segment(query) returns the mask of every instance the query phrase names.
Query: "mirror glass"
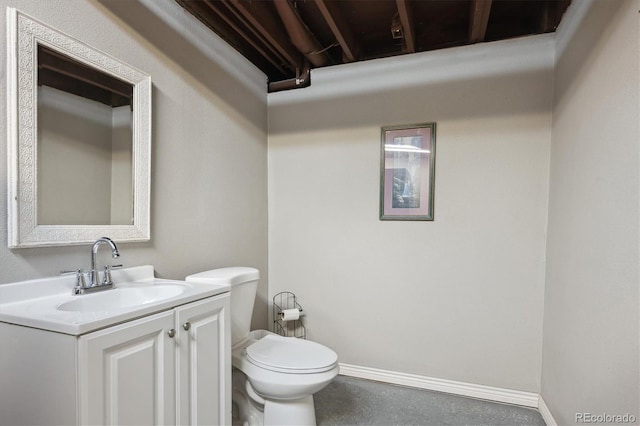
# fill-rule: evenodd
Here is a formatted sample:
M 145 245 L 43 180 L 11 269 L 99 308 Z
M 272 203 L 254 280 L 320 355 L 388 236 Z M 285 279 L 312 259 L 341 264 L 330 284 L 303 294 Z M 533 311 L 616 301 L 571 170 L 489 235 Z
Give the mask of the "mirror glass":
M 37 51 L 38 80 L 37 99 L 38 132 L 37 149 L 37 196 L 38 202 L 37 225 L 133 225 L 132 133 L 133 85 L 78 62 L 67 56 L 39 44 Z M 82 208 L 77 208 L 76 200 L 82 200 Z
M 105 234 L 118 242 L 150 240 L 149 216 L 151 127 L 151 81 L 148 75 L 130 66 L 14 9 L 8 9 L 9 53 L 7 63 L 8 90 L 9 226 L 9 244 L 10 248 L 90 243 Z

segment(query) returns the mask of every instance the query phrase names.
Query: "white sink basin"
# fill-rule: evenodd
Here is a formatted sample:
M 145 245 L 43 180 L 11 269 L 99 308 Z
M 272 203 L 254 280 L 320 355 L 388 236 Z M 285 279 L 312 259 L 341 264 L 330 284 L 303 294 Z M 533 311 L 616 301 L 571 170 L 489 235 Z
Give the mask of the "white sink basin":
M 147 265 L 137 267 L 114 270 L 112 274 L 115 288 L 88 294 L 74 295 L 72 290 L 76 283 L 76 277 L 71 275 L 60 276 L 0 285 L 0 322 L 9 323 L 63 333 L 77 336 L 119 323 L 143 316 L 163 311 L 204 298 L 218 295 L 229 291 L 229 285 L 211 285 L 187 283 L 183 281 L 154 278 L 154 266 Z
M 112 289 L 89 295 L 84 295 L 77 297 L 73 300 L 59 304 L 57 309 L 64 311 L 95 312 L 104 311 L 111 311 L 126 308 L 133 306 L 140 306 L 157 302 L 177 296 L 183 293 L 187 288 L 183 286 L 158 284 L 151 286 L 129 287 L 124 287 Z

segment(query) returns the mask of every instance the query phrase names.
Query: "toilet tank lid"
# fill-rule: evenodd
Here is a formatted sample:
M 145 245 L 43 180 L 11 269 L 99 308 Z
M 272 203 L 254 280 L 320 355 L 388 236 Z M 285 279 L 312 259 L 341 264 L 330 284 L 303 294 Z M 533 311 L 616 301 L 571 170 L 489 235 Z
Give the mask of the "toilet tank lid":
M 193 283 L 210 284 L 227 284 L 229 285 L 238 284 L 259 279 L 259 270 L 251 267 L 226 267 L 202 272 L 187 276 L 185 281 Z

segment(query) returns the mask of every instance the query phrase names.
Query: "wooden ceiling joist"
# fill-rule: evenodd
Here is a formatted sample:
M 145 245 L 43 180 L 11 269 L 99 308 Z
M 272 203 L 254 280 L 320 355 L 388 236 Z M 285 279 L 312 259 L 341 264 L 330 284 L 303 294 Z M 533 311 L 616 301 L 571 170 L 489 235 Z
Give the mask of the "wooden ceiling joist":
M 248 2 L 241 0 L 231 0 L 231 4 L 249 23 L 253 29 L 257 30 L 264 39 L 275 48 L 278 52 L 286 61 L 292 70 L 300 70 L 303 66 L 302 55 L 291 43 L 282 31 L 282 24 L 279 19 L 269 7 L 268 2 Z
M 306 0 L 174 0 L 181 6 L 215 32 L 267 75 L 269 83 L 284 82 L 285 88 L 304 87 L 300 84 L 290 85 L 291 81 L 306 80 L 301 76 L 310 75 L 310 70 L 326 66 L 460 46 L 486 41 L 502 40 L 554 31 L 572 0 Z
M 570 3 L 570 0 L 559 0 L 554 2 L 545 2 L 544 5 L 539 22 L 538 31 L 542 33 L 553 31 L 556 27 L 561 18 L 563 13 L 567 8 Z
M 469 32 L 469 43 L 471 44 L 484 41 L 486 34 L 491 8 L 492 0 L 473 0 L 471 6 L 471 12 Z
M 37 49 L 38 61 L 38 84 L 48 86 L 109 105 L 113 107 L 127 105 L 132 105 L 133 91 L 133 85 L 102 72 L 91 66 L 79 62 L 65 55 L 39 44 Z
M 404 53 L 415 53 L 416 49 L 415 38 L 415 30 L 414 19 L 409 2 L 406 0 L 396 0 L 397 7 L 400 20 L 403 30 L 405 45 L 404 45 L 406 52 Z
M 323 17 L 336 39 L 342 49 L 344 62 L 352 62 L 357 60 L 360 49 L 354 35 L 347 22 L 335 3 L 324 0 L 314 0 Z
M 204 2 L 211 11 L 217 15 L 243 39 L 248 43 L 270 63 L 282 73 L 286 72 L 281 65 L 282 62 L 274 59 L 274 55 L 278 57 L 278 53 L 270 44 L 260 43 L 252 37 L 231 19 L 220 8 L 220 3 L 208 0 Z M 266 52 L 261 45 L 266 46 L 270 53 Z M 253 34 L 259 38 L 259 34 Z

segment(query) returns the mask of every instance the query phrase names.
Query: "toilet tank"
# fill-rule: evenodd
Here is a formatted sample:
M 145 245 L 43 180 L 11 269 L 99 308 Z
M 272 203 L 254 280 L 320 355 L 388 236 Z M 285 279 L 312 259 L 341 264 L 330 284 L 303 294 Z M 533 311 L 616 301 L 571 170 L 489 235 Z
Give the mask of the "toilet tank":
M 246 338 L 250 330 L 251 321 L 259 277 L 259 270 L 249 267 L 228 267 L 206 271 L 188 276 L 185 281 L 190 283 L 205 284 L 226 285 L 230 285 L 230 309 L 232 340 L 232 346 Z

